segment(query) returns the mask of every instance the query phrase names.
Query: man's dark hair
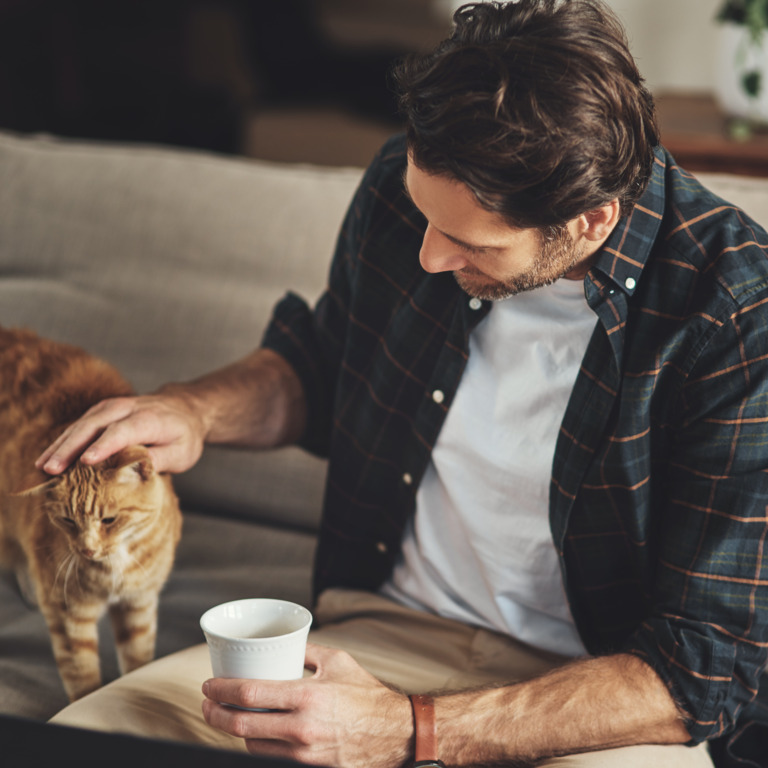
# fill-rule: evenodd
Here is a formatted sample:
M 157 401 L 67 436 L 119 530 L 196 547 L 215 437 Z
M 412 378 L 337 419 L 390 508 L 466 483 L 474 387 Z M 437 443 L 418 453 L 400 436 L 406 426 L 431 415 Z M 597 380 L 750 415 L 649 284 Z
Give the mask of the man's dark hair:
M 467 185 L 484 208 L 500 214 L 515 227 L 562 227 L 567 221 L 618 198 L 623 215 L 629 212 L 648 184 L 654 160 L 653 150 L 659 141 L 652 96 L 644 86 L 619 20 L 600 0 L 520 0 L 516 2 L 469 3 L 455 11 L 453 35 L 430 54 L 406 57 L 394 72 L 413 162 L 425 172 L 448 176 Z

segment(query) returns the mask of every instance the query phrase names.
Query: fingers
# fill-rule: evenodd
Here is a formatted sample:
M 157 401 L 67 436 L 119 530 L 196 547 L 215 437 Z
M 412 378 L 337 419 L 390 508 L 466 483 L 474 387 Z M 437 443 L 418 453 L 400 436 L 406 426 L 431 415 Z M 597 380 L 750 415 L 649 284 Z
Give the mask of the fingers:
M 96 464 L 131 443 L 120 445 L 113 436 L 104 437 L 103 432 L 107 426 L 127 416 L 131 411 L 130 399 L 120 398 L 102 402 L 88 410 L 82 417 L 67 428 L 40 456 L 35 463 L 36 467 L 50 474 L 58 474 L 62 472 L 80 456 L 85 464 Z
M 245 745 L 248 752 L 253 755 L 278 758 L 300 762 L 306 764 L 314 764 L 310 757 L 303 757 L 299 749 L 289 743 L 280 741 L 263 739 L 255 739 L 245 738 Z M 323 764 L 319 762 L 315 764 Z
M 250 753 L 288 758 L 310 764 L 326 764 L 323 748 L 313 743 L 317 735 L 317 729 L 308 725 L 309 720 L 302 711 L 306 699 L 299 690 L 295 689 L 290 682 L 213 679 L 204 684 L 203 691 L 208 697 L 203 702 L 202 707 L 204 718 L 209 725 L 244 741 Z M 239 707 L 264 708 L 268 711 L 248 711 Z
M 203 703 L 203 714 L 209 725 L 237 738 L 242 738 L 249 753 L 298 761 L 307 764 L 328 765 L 327 756 L 323 751 L 312 747 L 309 735 L 302 737 L 288 712 L 248 712 L 219 704 L 206 699 Z
M 212 678 L 203 684 L 203 694 L 213 703 L 228 705 L 243 710 L 252 709 L 292 710 L 297 704 L 297 697 L 292 688 L 291 681 L 276 681 L 221 678 Z M 230 715 L 240 710 L 225 707 L 225 715 Z
M 202 452 L 203 436 L 199 422 L 190 410 L 182 405 L 178 398 L 163 396 L 143 396 L 106 400 L 89 409 L 82 417 L 67 428 L 62 434 L 36 461 L 35 466 L 50 474 L 59 474 L 78 458 L 85 464 L 97 464 L 132 444 L 148 446 L 155 469 L 159 472 L 178 472 L 186 470 L 196 462 Z

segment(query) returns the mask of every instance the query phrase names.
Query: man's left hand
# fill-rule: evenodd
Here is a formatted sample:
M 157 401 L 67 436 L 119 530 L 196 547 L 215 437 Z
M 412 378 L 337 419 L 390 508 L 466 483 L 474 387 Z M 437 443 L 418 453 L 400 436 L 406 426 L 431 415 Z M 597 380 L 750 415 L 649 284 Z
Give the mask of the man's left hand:
M 272 681 L 214 678 L 204 684 L 203 715 L 210 725 L 234 736 L 245 739 L 246 747 L 251 753 L 291 759 L 308 764 L 331 766 L 335 768 L 358 768 L 361 764 L 373 768 L 398 768 L 413 754 L 413 715 L 408 697 L 389 688 L 367 672 L 346 652 L 311 644 L 307 646 L 306 667 L 315 671 L 312 675 L 296 681 Z M 249 712 L 234 707 L 280 710 L 271 712 Z

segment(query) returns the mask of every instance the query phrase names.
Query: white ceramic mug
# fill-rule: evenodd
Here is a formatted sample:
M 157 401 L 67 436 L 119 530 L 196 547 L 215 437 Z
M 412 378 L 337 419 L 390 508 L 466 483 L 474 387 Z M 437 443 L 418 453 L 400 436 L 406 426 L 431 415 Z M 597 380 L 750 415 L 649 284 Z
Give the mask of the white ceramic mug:
M 233 601 L 215 606 L 201 615 L 200 624 L 208 645 L 214 677 L 277 680 L 300 679 L 303 675 L 307 636 L 312 620 L 312 614 L 304 607 L 288 601 L 262 598 Z

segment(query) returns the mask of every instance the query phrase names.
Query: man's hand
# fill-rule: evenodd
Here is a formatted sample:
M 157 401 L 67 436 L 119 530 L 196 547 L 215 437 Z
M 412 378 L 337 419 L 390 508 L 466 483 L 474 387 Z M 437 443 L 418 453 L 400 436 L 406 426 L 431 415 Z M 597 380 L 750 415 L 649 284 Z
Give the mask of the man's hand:
M 155 467 L 159 472 L 182 472 L 192 467 L 200 457 L 205 442 L 257 449 L 264 449 L 295 442 L 303 432 L 306 418 L 306 406 L 301 382 L 287 361 L 271 350 L 259 349 L 237 362 L 190 382 L 166 385 L 152 395 L 108 399 L 94 406 L 68 428 L 36 461 L 36 467 L 50 474 L 61 473 L 78 458 L 85 464 L 96 464 L 129 445 L 146 445 Z
M 182 472 L 193 466 L 202 453 L 205 430 L 202 420 L 191 404 L 191 400 L 179 394 L 169 393 L 136 397 L 125 397 L 106 400 L 92 407 L 78 420 L 69 426 L 50 447 L 46 449 L 36 462 L 36 467 L 50 474 L 59 474 L 78 458 L 85 464 L 97 464 L 125 447 L 139 444 L 147 446 L 155 468 L 160 472 Z
M 306 666 L 315 671 L 311 677 L 293 681 L 265 681 L 215 678 L 204 683 L 203 714 L 208 724 L 234 736 L 244 738 L 248 752 L 292 759 L 309 764 L 333 766 L 339 768 L 399 768 L 413 753 L 413 719 L 411 705 L 407 696 L 390 689 L 364 670 L 345 652 L 311 644 L 307 645 Z M 247 712 L 224 704 L 253 708 L 265 708 L 281 710 L 277 712 Z

